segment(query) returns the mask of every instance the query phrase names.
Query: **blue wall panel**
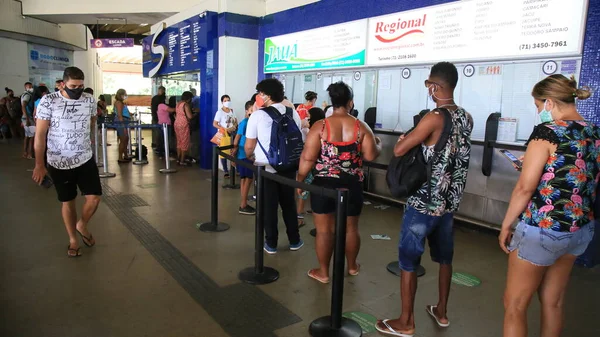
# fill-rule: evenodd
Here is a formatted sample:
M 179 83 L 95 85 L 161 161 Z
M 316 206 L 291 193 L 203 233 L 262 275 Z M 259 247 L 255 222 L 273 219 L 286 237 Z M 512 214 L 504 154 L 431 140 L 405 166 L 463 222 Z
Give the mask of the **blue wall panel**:
M 236 37 L 257 40 L 259 36 L 259 18 L 250 16 L 231 13 L 221 13 L 219 16 L 219 37 L 226 36 Z
M 586 118 L 600 125 L 600 0 L 590 0 L 589 4 L 588 17 L 584 45 L 584 49 L 580 81 L 580 85 L 584 86 L 588 86 L 594 90 L 593 96 L 588 100 L 580 102 L 578 106 L 580 113 Z

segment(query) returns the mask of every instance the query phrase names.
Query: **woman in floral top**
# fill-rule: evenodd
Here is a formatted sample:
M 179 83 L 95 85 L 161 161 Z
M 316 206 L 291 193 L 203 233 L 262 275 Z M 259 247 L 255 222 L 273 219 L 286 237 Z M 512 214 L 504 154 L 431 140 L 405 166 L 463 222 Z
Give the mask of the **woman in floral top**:
M 542 122 L 534 130 L 528 142 L 521 175 L 514 190 L 499 239 L 500 246 L 509 256 L 507 283 L 504 298 L 505 311 L 504 324 L 504 337 L 527 337 L 527 309 L 534 292 L 538 292 L 542 309 L 541 336 L 560 336 L 563 320 L 562 303 L 572 267 L 577 256 L 584 253 L 594 234 L 593 213 L 596 185 L 600 176 L 600 129 L 586 120 L 577 112 L 575 101 L 590 98 L 590 92 L 586 89 L 578 89 L 574 78 L 569 79 L 561 75 L 552 75 L 535 85 L 532 94 Z M 511 236 L 511 226 L 521 213 L 516 231 Z
M 360 266 L 355 262 L 361 245 L 358 230 L 358 221 L 363 205 L 362 183 L 363 179 L 362 160 L 372 161 L 377 158 L 381 150 L 381 140 L 374 136 L 372 130 L 363 122 L 349 115 L 354 106 L 352 90 L 342 82 L 337 82 L 329 86 L 328 90 L 334 109 L 333 115 L 326 119 L 313 125 L 307 137 L 301 159 L 297 180 L 302 182 L 314 167 L 312 185 L 333 189 L 347 188 L 349 192 L 346 240 L 346 256 L 348 264 L 348 273 L 353 276 L 358 275 Z M 308 276 L 322 283 L 329 283 L 329 266 L 333 250 L 336 200 L 322 196 L 311 195 L 311 203 L 315 224 L 317 230 L 316 241 L 316 250 L 320 268 L 309 270 Z

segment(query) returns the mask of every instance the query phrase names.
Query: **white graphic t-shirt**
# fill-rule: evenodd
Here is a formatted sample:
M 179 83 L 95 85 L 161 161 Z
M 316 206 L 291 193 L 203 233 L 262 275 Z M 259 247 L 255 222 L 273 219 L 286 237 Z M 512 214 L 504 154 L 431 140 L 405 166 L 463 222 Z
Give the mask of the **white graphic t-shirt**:
M 96 115 L 96 101 L 91 95 L 84 93 L 78 100 L 74 100 L 63 97 L 60 91 L 44 96 L 41 100 L 37 108 L 37 119 L 50 121 L 50 125 L 47 140 L 47 154 L 48 164 L 57 169 L 65 170 L 77 168 L 91 159 L 92 155 L 91 139 L 90 134 L 91 118 Z

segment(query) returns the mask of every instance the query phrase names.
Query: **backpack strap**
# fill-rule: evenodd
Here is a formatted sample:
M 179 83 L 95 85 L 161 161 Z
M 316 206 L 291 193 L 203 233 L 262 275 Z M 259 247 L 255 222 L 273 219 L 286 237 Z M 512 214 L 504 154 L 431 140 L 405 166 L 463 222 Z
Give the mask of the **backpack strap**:
M 268 106 L 270 107 L 262 108 L 262 109 L 273 121 L 274 123 L 279 122 L 281 118 L 280 116 L 281 116 L 278 110 L 272 106 Z M 259 146 L 267 158 L 267 160 L 269 156 L 267 151 L 263 146 L 258 138 L 257 137 L 257 142 Z M 287 107 L 286 112 L 287 115 L 287 109 L 291 109 Z

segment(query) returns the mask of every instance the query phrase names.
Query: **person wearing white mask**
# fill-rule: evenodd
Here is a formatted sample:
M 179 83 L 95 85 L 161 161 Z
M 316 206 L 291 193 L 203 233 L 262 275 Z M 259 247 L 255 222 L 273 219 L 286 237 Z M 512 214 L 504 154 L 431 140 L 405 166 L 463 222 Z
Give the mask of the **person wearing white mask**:
M 229 143 L 227 144 L 222 142 L 221 146 L 231 145 L 231 138 L 236 132 L 238 124 L 237 119 L 231 107 L 231 99 L 229 95 L 223 95 L 221 98 L 222 107 L 216 113 L 214 118 L 213 125 L 216 129 L 223 130 L 229 137 Z M 225 178 L 229 178 L 229 171 L 227 161 L 225 158 L 221 158 Z

